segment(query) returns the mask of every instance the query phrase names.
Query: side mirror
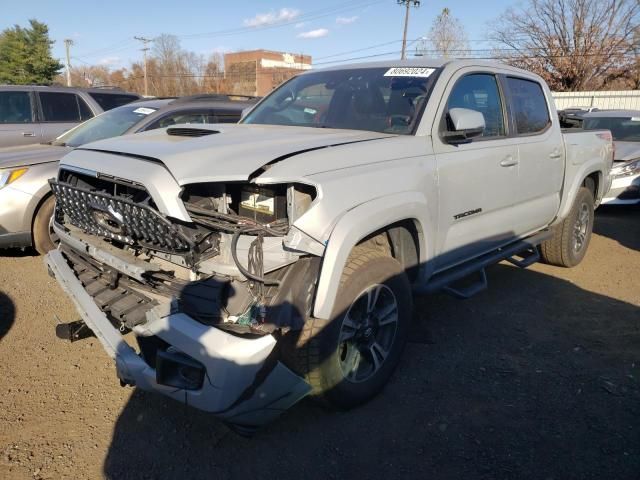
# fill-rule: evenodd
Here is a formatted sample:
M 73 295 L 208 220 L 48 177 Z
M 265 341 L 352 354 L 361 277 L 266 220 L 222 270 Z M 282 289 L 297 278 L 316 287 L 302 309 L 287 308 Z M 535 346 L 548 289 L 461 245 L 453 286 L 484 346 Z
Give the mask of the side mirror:
M 486 125 L 483 114 L 474 110 L 463 108 L 452 108 L 447 113 L 449 122 L 447 123 L 455 130 L 444 132 L 444 138 L 449 143 L 463 143 L 475 137 L 482 135 Z

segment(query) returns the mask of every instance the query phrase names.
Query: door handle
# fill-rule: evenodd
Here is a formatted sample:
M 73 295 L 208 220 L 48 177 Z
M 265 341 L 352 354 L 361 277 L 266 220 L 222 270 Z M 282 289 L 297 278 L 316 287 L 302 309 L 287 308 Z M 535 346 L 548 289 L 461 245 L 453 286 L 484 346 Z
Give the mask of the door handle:
M 561 152 L 557 150 L 553 150 L 549 155 L 549 158 L 553 159 L 557 159 L 561 157 L 562 156 Z
M 519 163 L 518 159 L 512 156 L 513 155 L 509 155 L 503 159 L 500 163 L 501 166 L 504 167 L 514 166 L 518 164 Z
M 23 137 L 34 137 L 36 136 L 34 132 L 22 132 Z

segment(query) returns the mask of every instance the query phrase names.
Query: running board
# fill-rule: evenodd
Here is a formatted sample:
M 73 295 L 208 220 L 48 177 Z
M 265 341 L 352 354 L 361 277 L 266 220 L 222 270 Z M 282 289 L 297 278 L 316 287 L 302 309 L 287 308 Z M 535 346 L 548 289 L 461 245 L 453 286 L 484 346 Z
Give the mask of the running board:
M 466 299 L 478 293 L 486 288 L 488 284 L 485 271 L 486 268 L 505 259 L 520 268 L 525 268 L 538 261 L 540 257 L 537 247 L 544 241 L 550 238 L 553 233 L 549 230 L 545 230 L 539 233 L 488 253 L 463 264 L 433 275 L 427 283 L 415 285 L 413 291 L 417 294 L 430 294 L 442 290 L 458 298 Z M 480 278 L 476 282 L 464 287 L 454 287 L 454 283 L 466 278 L 475 273 L 480 273 Z

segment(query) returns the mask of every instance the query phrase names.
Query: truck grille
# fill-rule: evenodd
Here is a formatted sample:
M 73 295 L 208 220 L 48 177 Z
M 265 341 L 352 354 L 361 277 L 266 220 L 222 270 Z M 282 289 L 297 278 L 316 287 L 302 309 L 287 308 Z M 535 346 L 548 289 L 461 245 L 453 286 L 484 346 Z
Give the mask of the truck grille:
M 148 206 L 135 203 L 123 198 L 75 186 L 51 179 L 49 182 L 52 190 L 56 197 L 56 218 L 60 220 L 60 214 L 64 214 L 70 223 L 88 233 L 132 245 L 138 244 L 144 247 L 176 253 L 188 251 L 191 245 L 190 240 L 180 231 L 179 227 L 173 224 L 158 212 Z

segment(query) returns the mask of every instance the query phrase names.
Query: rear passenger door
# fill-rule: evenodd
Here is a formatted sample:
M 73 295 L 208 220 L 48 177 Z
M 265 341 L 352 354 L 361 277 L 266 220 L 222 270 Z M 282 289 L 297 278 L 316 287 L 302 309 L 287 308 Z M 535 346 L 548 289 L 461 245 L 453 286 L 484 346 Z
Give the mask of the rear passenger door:
M 38 91 L 39 105 L 39 112 L 42 131 L 42 137 L 43 141 L 50 141 L 79 123 L 93 117 L 93 113 L 85 101 L 78 94 L 67 92 L 43 91 Z
M 35 117 L 36 109 L 33 94 L 26 90 L 12 90 L 0 91 L 0 148 L 4 147 L 24 145 L 39 143 L 41 140 L 41 133 L 39 125 L 35 121 Z
M 496 74 L 471 67 L 458 70 L 449 80 L 436 115 L 432 131 L 432 140 L 437 163 L 439 192 L 438 233 L 435 266 L 438 271 L 496 248 L 511 241 L 519 232 L 514 231 L 513 224 L 514 217 L 513 206 L 518 186 L 517 153 L 516 140 L 509 137 L 509 127 L 504 93 Z M 483 134 L 464 143 L 453 144 L 446 141 L 444 134 L 452 130 L 447 112 L 452 108 L 466 108 L 482 113 L 485 121 L 485 128 Z
M 556 115 L 550 115 L 552 110 L 542 85 L 535 80 L 509 75 L 502 77 L 509 100 L 510 119 L 512 135 L 518 141 L 519 174 L 514 223 L 516 230 L 528 233 L 546 226 L 558 212 L 565 168 L 564 147 L 560 126 L 553 128 L 552 120 L 559 122 Z

